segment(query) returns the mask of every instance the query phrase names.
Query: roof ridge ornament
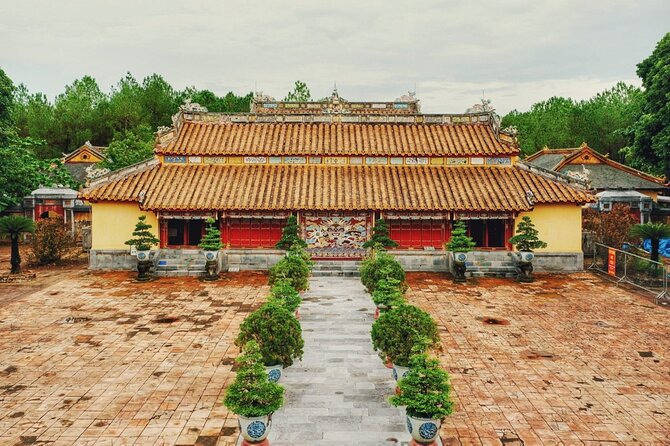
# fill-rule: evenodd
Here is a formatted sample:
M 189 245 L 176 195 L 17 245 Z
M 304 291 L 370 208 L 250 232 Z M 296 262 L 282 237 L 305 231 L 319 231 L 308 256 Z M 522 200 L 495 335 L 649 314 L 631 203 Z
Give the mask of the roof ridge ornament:
M 195 102 L 194 101 L 193 103 L 191 98 L 187 98 L 184 102 L 184 104 L 180 106 L 180 111 L 187 112 L 205 112 L 203 113 L 209 112 L 207 108 Z
M 404 94 L 399 97 L 395 99 L 395 102 L 419 102 L 419 99 L 416 98 L 416 91 L 408 91 L 407 94 Z

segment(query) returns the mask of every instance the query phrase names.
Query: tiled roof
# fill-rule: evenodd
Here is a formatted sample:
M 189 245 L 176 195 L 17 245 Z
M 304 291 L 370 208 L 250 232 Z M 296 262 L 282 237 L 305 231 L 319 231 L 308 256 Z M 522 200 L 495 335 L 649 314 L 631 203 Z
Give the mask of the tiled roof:
M 497 137 L 489 123 L 467 124 L 415 124 L 311 123 L 208 123 L 184 121 L 174 139 L 156 146 L 156 153 L 171 155 L 212 155 L 269 156 L 332 155 L 389 156 L 502 156 L 517 155 L 519 150 L 516 144 L 502 141 Z
M 420 168 L 405 166 L 305 166 L 203 165 L 181 166 L 157 165 L 84 191 L 83 197 L 92 201 L 138 201 L 142 191 L 144 196 L 142 207 L 154 210 L 394 210 L 417 211 L 427 210 L 456 211 L 522 211 L 531 209 L 526 197 L 527 191 L 532 192 L 537 203 L 583 203 L 592 201 L 592 196 L 586 192 L 527 171 L 511 167 L 457 167 L 435 166 Z

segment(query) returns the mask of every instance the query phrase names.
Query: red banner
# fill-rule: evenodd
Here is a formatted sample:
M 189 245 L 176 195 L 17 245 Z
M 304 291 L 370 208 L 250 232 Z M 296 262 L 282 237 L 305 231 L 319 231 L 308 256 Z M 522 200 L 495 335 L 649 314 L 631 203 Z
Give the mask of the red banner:
M 610 248 L 608 251 L 608 274 L 614 276 L 616 276 L 616 250 Z

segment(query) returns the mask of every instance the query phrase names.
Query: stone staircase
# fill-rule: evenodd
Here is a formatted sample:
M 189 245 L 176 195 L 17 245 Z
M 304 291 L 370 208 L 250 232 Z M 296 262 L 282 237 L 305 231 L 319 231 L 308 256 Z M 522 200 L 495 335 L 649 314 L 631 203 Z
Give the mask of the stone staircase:
M 467 264 L 467 269 L 466 276 L 471 277 L 499 277 L 512 278 L 517 276 L 513 259 L 509 252 L 505 251 L 490 251 L 486 252 L 470 252 Z
M 155 260 L 155 274 L 160 277 L 171 276 L 199 276 L 205 274 L 205 260 L 203 252 L 197 249 L 162 249 Z
M 361 262 L 357 260 L 316 260 L 312 269 L 312 275 L 315 277 L 356 277 L 360 276 L 359 270 Z

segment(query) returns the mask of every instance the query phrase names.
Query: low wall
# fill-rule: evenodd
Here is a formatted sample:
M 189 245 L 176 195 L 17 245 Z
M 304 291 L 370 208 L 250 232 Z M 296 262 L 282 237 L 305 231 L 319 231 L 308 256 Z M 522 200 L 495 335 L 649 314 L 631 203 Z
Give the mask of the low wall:
M 425 271 L 440 272 L 447 271 L 447 259 L 446 252 L 441 250 L 435 251 L 413 250 L 391 250 L 387 251 L 398 260 L 406 271 Z
M 224 271 L 232 270 L 267 270 L 285 256 L 286 252 L 282 250 L 266 249 L 227 249 L 223 251 L 222 260 L 222 266 Z
M 89 250 L 89 268 L 93 270 L 137 270 L 137 260 L 136 256 L 130 254 L 128 249 L 123 250 Z M 151 258 L 155 257 L 156 252 L 152 250 L 150 257 Z
M 584 257 L 583 252 L 537 252 L 533 261 L 534 272 L 568 272 L 583 271 Z

